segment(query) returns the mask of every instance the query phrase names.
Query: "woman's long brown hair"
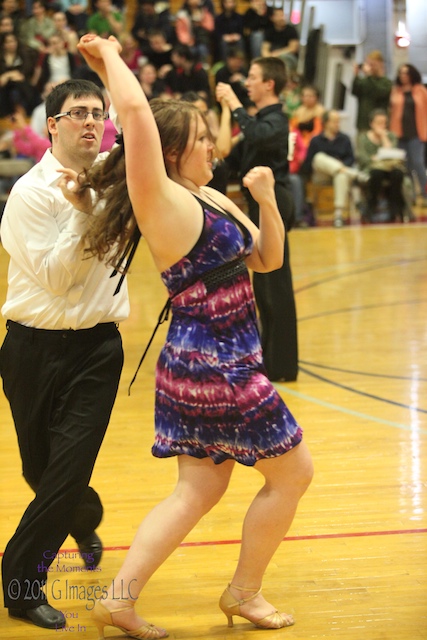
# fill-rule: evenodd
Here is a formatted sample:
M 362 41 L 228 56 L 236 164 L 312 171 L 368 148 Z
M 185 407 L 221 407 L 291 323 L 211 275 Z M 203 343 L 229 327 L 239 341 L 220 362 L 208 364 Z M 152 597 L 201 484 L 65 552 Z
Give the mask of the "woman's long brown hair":
M 107 158 L 96 164 L 81 177 L 82 186 L 90 187 L 95 191 L 97 211 L 84 238 L 88 255 L 95 256 L 111 265 L 116 267 L 133 237 L 137 226 L 129 196 L 126 182 L 125 153 L 122 139 L 121 144 L 113 148 Z M 176 165 L 179 173 L 181 160 L 188 143 L 191 123 L 198 114 L 202 115 L 194 105 L 177 100 L 154 99 L 150 103 L 159 131 L 164 157 L 172 151 L 177 154 Z M 141 170 L 143 170 L 144 160 L 141 156 Z

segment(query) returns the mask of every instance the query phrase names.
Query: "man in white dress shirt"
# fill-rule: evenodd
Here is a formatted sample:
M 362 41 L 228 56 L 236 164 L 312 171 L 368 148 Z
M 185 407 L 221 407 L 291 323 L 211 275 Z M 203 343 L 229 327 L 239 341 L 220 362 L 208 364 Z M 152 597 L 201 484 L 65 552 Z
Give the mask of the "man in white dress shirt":
M 116 395 L 123 362 L 123 350 L 117 323 L 128 317 L 129 307 L 126 280 L 117 295 L 113 295 L 120 275 L 114 276 L 112 268 L 85 253 L 82 239 L 90 216 L 74 209 L 63 195 L 58 183 L 62 176 L 57 170 L 66 167 L 79 172 L 90 167 L 97 158 L 104 130 L 105 106 L 102 93 L 96 85 L 86 80 L 70 80 L 57 86 L 46 100 L 47 124 L 52 146 L 35 166 L 15 184 L 8 199 L 1 226 L 1 241 L 10 258 L 7 298 L 2 308 L 8 330 L 0 354 L 0 369 L 5 394 L 10 404 L 19 443 L 24 477 L 35 493 L 4 553 L 2 565 L 4 602 L 11 616 L 24 619 L 42 627 L 55 629 L 65 627 L 65 616 L 48 604 L 49 588 L 47 573 L 68 533 L 75 538 L 87 568 L 96 568 L 101 556 L 103 546 L 95 531 L 102 517 L 102 505 L 96 492 L 88 486 L 95 461 L 107 427 Z

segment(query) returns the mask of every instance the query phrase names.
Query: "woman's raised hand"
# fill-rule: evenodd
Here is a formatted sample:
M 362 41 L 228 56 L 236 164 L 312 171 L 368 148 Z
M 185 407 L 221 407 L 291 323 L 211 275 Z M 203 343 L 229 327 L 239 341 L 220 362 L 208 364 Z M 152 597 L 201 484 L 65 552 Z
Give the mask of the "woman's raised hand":
M 82 36 L 77 46 L 82 53 L 85 51 L 90 53 L 93 57 L 102 57 L 102 50 L 106 47 L 115 48 L 119 54 L 123 48 L 114 36 L 111 36 L 107 39 L 91 33 L 89 33 Z
M 248 188 L 255 201 L 261 204 L 263 200 L 275 198 L 274 187 L 275 182 L 273 172 L 269 167 L 263 166 L 258 166 L 251 169 L 244 177 L 242 181 L 243 185 Z
M 119 55 L 122 49 L 121 45 L 115 37 L 111 35 L 108 39 L 102 38 L 94 34 L 89 33 L 82 36 L 77 46 L 78 49 L 81 54 L 90 68 L 94 71 L 104 80 L 106 71 L 103 59 L 103 52 L 107 49 L 114 49 Z

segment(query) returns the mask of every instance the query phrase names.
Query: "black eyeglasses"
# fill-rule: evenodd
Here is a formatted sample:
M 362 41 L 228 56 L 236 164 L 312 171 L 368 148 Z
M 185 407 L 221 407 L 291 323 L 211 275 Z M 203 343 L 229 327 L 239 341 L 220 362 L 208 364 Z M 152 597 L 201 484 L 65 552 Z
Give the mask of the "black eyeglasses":
M 77 107 L 69 110 L 69 111 L 57 114 L 53 117 L 56 119 L 66 116 L 68 116 L 73 119 L 80 120 L 86 120 L 89 114 L 91 115 L 96 122 L 100 122 L 106 120 L 109 116 L 108 112 L 106 112 L 100 109 L 94 109 L 93 111 L 89 111 L 86 109 Z

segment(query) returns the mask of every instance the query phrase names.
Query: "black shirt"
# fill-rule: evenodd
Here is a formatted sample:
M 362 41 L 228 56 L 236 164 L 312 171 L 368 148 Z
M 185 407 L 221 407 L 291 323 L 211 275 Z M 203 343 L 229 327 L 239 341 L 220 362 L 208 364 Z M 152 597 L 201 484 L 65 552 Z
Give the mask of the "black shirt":
M 232 113 L 237 121 L 244 136 L 243 140 L 236 145 L 226 160 L 232 170 L 237 171 L 241 179 L 252 168 L 256 166 L 267 166 L 272 169 L 276 183 L 288 185 L 288 137 L 289 129 L 287 116 L 282 112 L 282 104 L 278 103 L 263 108 L 254 116 L 249 116 L 245 109 L 239 108 Z
M 291 40 L 299 40 L 298 31 L 291 25 L 287 24 L 283 30 L 276 30 L 273 26 L 265 30 L 264 37 L 264 41 L 270 43 L 271 51 L 274 51 L 279 49 L 286 48 Z
M 167 87 L 174 93 L 184 94 L 185 93 L 191 91 L 197 92 L 202 91 L 207 95 L 209 100 L 211 95 L 209 79 L 208 75 L 200 63 L 196 63 L 188 75 L 182 67 L 177 67 L 168 72 L 164 80 Z
M 271 11 L 269 7 L 265 15 L 261 16 L 253 9 L 249 8 L 243 16 L 244 20 L 244 28 L 250 32 L 257 31 L 263 31 L 271 26 L 271 22 L 269 18 Z
M 315 154 L 321 152 L 341 161 L 345 165 L 350 167 L 354 164 L 355 160 L 354 154 L 350 138 L 345 134 L 339 131 L 335 138 L 331 139 L 327 137 L 322 133 L 312 138 L 310 142 L 306 158 L 302 166 L 301 171 L 303 173 L 310 173 L 312 169 L 312 162 Z
M 418 136 L 416 124 L 415 107 L 415 102 L 412 95 L 412 91 L 404 91 L 404 108 L 402 118 L 402 138 L 404 141 L 419 137 Z
M 151 64 L 158 70 L 165 65 L 171 65 L 172 63 L 171 57 L 172 49 L 165 51 L 159 52 L 155 51 L 149 46 L 146 51 L 146 56 Z

